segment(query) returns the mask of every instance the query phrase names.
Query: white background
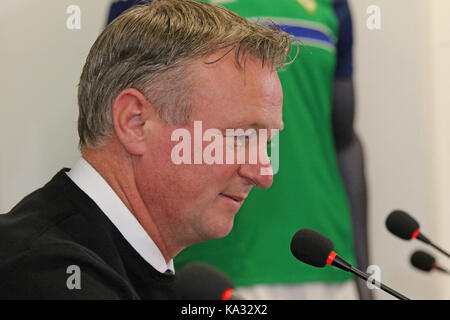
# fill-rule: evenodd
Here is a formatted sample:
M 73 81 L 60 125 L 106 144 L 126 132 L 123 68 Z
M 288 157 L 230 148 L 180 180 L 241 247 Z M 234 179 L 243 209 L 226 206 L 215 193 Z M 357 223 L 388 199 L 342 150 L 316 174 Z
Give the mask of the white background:
M 439 274 L 428 275 L 417 272 L 409 266 L 408 257 L 414 249 L 423 247 L 420 243 L 402 241 L 391 236 L 384 227 L 384 220 L 391 210 L 401 208 L 410 212 L 420 221 L 423 231 L 445 247 L 450 249 L 450 235 L 446 232 L 450 225 L 450 181 L 450 133 L 448 127 L 450 100 L 450 0 L 350 0 L 354 20 L 355 40 L 355 75 L 358 108 L 356 122 L 358 131 L 365 145 L 366 163 L 369 191 L 371 261 L 382 269 L 382 281 L 413 299 L 450 299 L 450 280 Z M 0 212 L 6 212 L 25 195 L 43 185 L 62 167 L 71 167 L 78 157 L 76 124 L 77 114 L 76 87 L 88 50 L 104 25 L 110 0 L 40 0 L 1 0 L 0 8 Z M 74 4 L 81 7 L 81 30 L 66 29 L 67 7 Z M 378 5 L 381 10 L 381 30 L 369 30 L 365 24 L 369 16 L 366 11 L 369 5 Z M 443 265 L 450 266 L 450 262 L 436 253 Z M 377 298 L 390 299 L 388 295 L 377 292 Z

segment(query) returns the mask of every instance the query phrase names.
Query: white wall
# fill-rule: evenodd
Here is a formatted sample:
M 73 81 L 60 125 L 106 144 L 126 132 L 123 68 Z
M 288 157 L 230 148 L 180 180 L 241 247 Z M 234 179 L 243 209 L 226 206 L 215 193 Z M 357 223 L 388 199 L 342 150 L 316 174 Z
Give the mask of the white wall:
M 430 120 L 433 130 L 433 135 L 431 140 L 432 154 L 430 158 L 433 171 L 433 182 L 431 187 L 432 195 L 433 210 L 436 214 L 434 224 L 436 235 L 436 242 L 446 249 L 450 248 L 450 235 L 449 231 L 450 223 L 450 128 L 449 124 L 450 116 L 450 92 L 449 88 L 450 78 L 450 1 L 446 0 L 432 0 L 428 9 L 428 16 L 430 23 L 430 31 L 429 48 L 431 67 L 431 80 L 429 86 L 429 92 L 431 96 L 431 102 L 429 105 L 432 109 L 432 115 Z M 450 299 L 450 279 L 442 277 L 440 277 L 437 289 L 440 297 Z M 445 265 L 450 266 L 450 263 L 442 258 L 440 260 Z
M 76 124 L 78 112 L 76 94 L 80 73 L 90 47 L 105 24 L 108 0 L 40 0 L 1 0 L 0 5 L 0 61 L 1 65 L 0 96 L 0 212 L 6 212 L 25 195 L 48 181 L 60 168 L 70 166 L 78 159 Z M 80 5 L 82 22 L 80 30 L 68 30 L 65 22 L 69 16 L 66 12 L 68 5 Z
M 450 189 L 450 149 L 448 128 L 450 92 L 447 88 L 450 71 L 450 18 L 450 0 L 350 0 L 353 11 L 356 38 L 355 75 L 358 107 L 357 126 L 365 146 L 369 184 L 371 260 L 382 268 L 382 280 L 412 298 L 450 298 L 450 284 L 442 276 L 421 274 L 411 268 L 408 261 L 410 253 L 422 245 L 396 239 L 387 232 L 384 226 L 385 217 L 392 209 L 401 208 L 410 212 L 420 221 L 423 230 L 436 235 L 436 240 L 450 248 L 450 236 L 446 233 L 450 222 L 450 197 L 446 196 Z M 78 157 L 76 126 L 77 112 L 76 87 L 87 52 L 104 24 L 108 0 L 1 0 L 0 5 L 0 59 L 2 74 L 0 78 L 0 212 L 6 212 L 25 195 L 43 184 L 62 167 L 70 167 Z M 66 7 L 74 4 L 80 6 L 82 19 L 81 30 L 67 30 L 66 25 Z M 371 31 L 366 28 L 367 6 L 377 4 L 381 9 L 382 24 L 380 30 Z M 378 293 L 378 298 L 389 299 L 385 293 Z
M 351 0 L 356 36 L 356 69 L 357 99 L 358 103 L 357 126 L 365 144 L 367 160 L 367 172 L 369 181 L 371 262 L 380 266 L 382 270 L 382 280 L 414 299 L 450 298 L 444 291 L 443 287 L 450 287 L 446 277 L 438 274 L 429 275 L 417 272 L 409 264 L 409 256 L 417 248 L 426 248 L 417 241 L 406 242 L 393 237 L 386 231 L 384 220 L 391 210 L 399 208 L 411 213 L 420 222 L 422 231 L 450 248 L 448 235 L 443 231 L 448 224 L 448 201 L 444 207 L 442 200 L 450 189 L 448 185 L 448 165 L 444 157 L 443 143 L 449 139 L 450 133 L 443 124 L 448 118 L 448 99 L 446 106 L 437 95 L 438 88 L 448 96 L 448 91 L 442 89 L 448 85 L 449 73 L 436 64 L 438 55 L 444 58 L 444 50 L 437 51 L 436 31 L 442 29 L 442 23 L 448 21 L 449 10 L 435 9 L 436 1 L 412 0 Z M 369 30 L 365 23 L 369 16 L 366 12 L 369 5 L 377 5 L 381 10 L 381 30 Z M 436 120 L 442 123 L 440 132 L 435 125 Z M 379 293 L 378 298 L 389 299 L 385 293 Z M 435 254 L 445 265 L 445 257 Z M 436 21 L 436 14 L 442 17 Z M 449 66 L 447 57 L 445 66 Z M 436 109 L 438 101 L 440 110 Z

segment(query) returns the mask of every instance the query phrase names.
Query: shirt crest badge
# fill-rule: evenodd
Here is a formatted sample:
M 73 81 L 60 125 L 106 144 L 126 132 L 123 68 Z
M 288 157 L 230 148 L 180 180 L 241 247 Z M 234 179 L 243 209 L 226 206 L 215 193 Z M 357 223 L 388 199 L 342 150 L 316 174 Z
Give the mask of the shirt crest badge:
M 313 13 L 315 12 L 317 8 L 317 4 L 316 0 L 297 0 L 297 2 L 305 8 L 309 13 Z

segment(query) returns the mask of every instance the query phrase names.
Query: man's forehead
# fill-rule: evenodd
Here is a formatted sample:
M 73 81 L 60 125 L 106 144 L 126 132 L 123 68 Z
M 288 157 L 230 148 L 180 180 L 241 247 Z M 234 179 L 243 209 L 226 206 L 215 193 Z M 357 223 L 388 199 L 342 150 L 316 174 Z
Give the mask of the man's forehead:
M 228 54 L 225 56 L 215 53 L 213 55 L 196 60 L 190 67 L 189 73 L 193 83 L 192 89 L 202 95 L 213 94 L 219 97 L 231 99 L 238 98 L 245 94 L 249 99 L 254 95 L 262 95 L 253 98 L 271 99 L 273 104 L 282 104 L 282 90 L 277 73 L 271 66 L 267 65 L 263 66 L 262 61 L 253 57 L 248 57 L 241 69 L 237 64 L 233 54 Z M 217 56 L 222 57 L 219 61 L 214 60 Z
M 208 57 L 199 59 L 191 66 L 192 92 L 192 100 L 194 105 L 192 121 L 199 120 L 203 118 L 211 120 L 210 125 L 220 129 L 228 127 L 235 128 L 246 128 L 250 127 L 271 129 L 272 128 L 280 129 L 283 125 L 281 117 L 282 98 L 282 89 L 276 72 L 268 66 L 262 66 L 262 62 L 250 57 L 246 60 L 245 69 L 238 67 L 233 54 L 225 55 L 216 53 Z M 207 64 L 217 58 L 222 57 L 218 62 Z
M 213 68 L 218 67 L 230 68 L 230 64 L 234 65 L 234 69 L 237 71 L 243 71 L 245 66 L 248 64 L 256 64 L 262 67 L 263 65 L 262 60 L 251 54 L 248 54 L 243 50 L 239 52 L 238 56 L 236 56 L 236 52 L 234 47 L 231 47 L 215 51 L 208 55 L 197 59 L 207 67 Z
M 237 82 L 241 81 L 244 85 L 248 82 L 245 80 L 250 80 L 249 83 L 252 83 L 252 76 L 257 72 L 268 72 L 276 74 L 276 72 L 270 63 L 263 63 L 263 60 L 256 57 L 250 54 L 239 54 L 239 65 L 236 59 L 236 55 L 234 51 L 235 50 L 225 49 L 214 52 L 207 56 L 196 59 L 193 63 L 194 71 L 198 72 L 197 76 L 206 75 L 221 75 L 224 80 L 228 79 Z

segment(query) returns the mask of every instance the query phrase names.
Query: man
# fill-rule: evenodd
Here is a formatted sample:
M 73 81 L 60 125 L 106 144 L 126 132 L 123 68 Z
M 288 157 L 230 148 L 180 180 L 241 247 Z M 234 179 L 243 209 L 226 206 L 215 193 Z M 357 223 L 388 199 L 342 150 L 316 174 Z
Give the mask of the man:
M 350 11 L 346 0 L 237 0 L 220 2 L 227 8 L 253 21 L 264 22 L 268 17 L 284 30 L 299 39 L 304 44 L 297 59 L 280 77 L 284 93 L 284 120 L 286 128 L 280 135 L 280 167 L 273 185 L 269 190 L 255 190 L 239 212 L 232 232 L 226 238 L 196 245 L 182 252 L 174 261 L 178 268 L 191 261 L 203 261 L 218 268 L 232 278 L 241 295 L 248 298 L 261 299 L 370 299 L 372 295 L 363 281 L 357 281 L 358 289 L 352 275 L 333 268 L 319 269 L 300 263 L 293 258 L 289 249 L 290 239 L 299 228 L 312 228 L 325 234 L 335 243 L 335 251 L 365 271 L 368 264 L 366 187 L 365 183 L 362 148 L 353 126 L 354 108 L 352 73 L 352 27 Z
M 266 147 L 270 134 L 266 140 L 258 139 L 261 152 L 256 162 L 199 164 L 189 164 L 197 151 L 196 124 L 201 123 L 204 130 L 218 129 L 215 141 L 221 141 L 224 150 L 237 150 L 241 136 L 225 137 L 226 129 L 262 128 L 271 131 L 282 129 L 282 91 L 276 70 L 284 64 L 290 49 L 290 37 L 281 31 L 256 25 L 221 7 L 188 0 L 168 0 L 132 9 L 110 24 L 97 39 L 89 53 L 80 79 L 78 95 L 79 111 L 78 128 L 82 157 L 71 170 L 63 169 L 47 184 L 26 197 L 7 214 L 0 217 L 0 298 L 50 299 L 169 299 L 175 297 L 173 290 L 173 258 L 183 249 L 195 243 L 226 236 L 230 231 L 236 214 L 252 187 L 267 188 L 272 184 L 272 176 L 260 173 L 270 168 Z M 173 157 L 180 156 L 174 151 L 180 141 L 172 138 L 176 132 L 189 133 L 194 143 L 194 154 L 189 154 L 185 163 L 177 164 Z M 200 140 L 200 148 L 210 145 Z

